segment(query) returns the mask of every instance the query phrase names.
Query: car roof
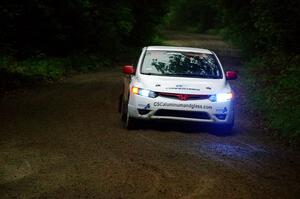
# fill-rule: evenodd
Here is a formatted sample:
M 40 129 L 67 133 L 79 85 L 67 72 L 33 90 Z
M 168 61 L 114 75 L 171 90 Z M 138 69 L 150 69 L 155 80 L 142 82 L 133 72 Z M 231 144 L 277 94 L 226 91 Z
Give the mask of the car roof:
M 198 48 L 186 47 L 167 46 L 150 46 L 146 47 L 147 49 L 148 50 L 158 50 L 169 51 L 173 51 L 190 52 L 195 52 L 200 53 L 213 54 L 213 52 L 207 49 Z

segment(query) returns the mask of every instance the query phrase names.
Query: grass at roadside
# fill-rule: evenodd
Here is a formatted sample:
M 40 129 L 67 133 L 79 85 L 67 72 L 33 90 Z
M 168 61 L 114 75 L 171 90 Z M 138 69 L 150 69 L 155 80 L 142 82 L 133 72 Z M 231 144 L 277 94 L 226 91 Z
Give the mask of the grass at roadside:
M 39 57 L 31 58 L 20 61 L 16 60 L 14 57 L 6 56 L 0 56 L 0 93 L 6 90 L 9 90 L 35 84 L 39 84 L 41 82 L 49 82 L 56 81 L 75 72 L 83 73 L 104 70 L 112 67 L 114 63 L 122 62 L 122 60 L 129 60 L 137 54 L 136 49 L 130 48 L 125 52 L 115 57 L 110 56 L 85 54 L 78 54 L 70 56 L 63 58 L 43 57 Z
M 0 57 L 0 70 L 3 72 L 19 75 L 35 79 L 56 80 L 62 76 L 73 70 L 75 71 L 84 72 L 92 71 L 111 64 L 111 61 L 102 57 L 90 55 L 73 55 L 75 56 L 70 56 L 66 58 L 51 58 L 47 57 L 39 58 L 30 58 L 25 60 L 19 61 L 12 57 L 4 56 Z
M 287 58 L 277 57 L 271 60 L 257 59 L 259 58 L 253 59 L 247 62 L 242 70 L 246 76 L 246 84 L 250 105 L 250 109 L 258 112 L 264 119 L 267 127 L 273 130 L 273 132 L 280 137 L 286 140 L 291 144 L 297 146 L 300 142 L 300 131 L 299 127 L 300 121 L 300 106 L 299 101 L 300 97 L 299 92 L 300 82 L 299 78 L 300 74 L 299 65 L 299 56 L 296 56 L 288 59 Z
M 17 61 L 15 60 L 11 57 L 2 57 L 1 61 L 0 62 L 0 69 L 2 73 L 9 74 L 13 75 L 14 74 L 17 76 L 23 76 L 24 78 L 28 78 L 30 77 L 34 79 L 48 79 L 55 80 L 65 74 L 65 73 L 68 69 L 69 65 L 68 60 L 64 59 L 53 58 L 43 59 L 30 59 L 22 61 Z
M 11 57 L 0 57 L 0 95 L 7 90 L 18 88 L 31 85 L 43 81 L 53 81 L 57 80 L 66 74 L 69 69 L 69 65 L 68 60 L 55 58 L 49 59 L 36 59 L 20 61 L 16 61 Z

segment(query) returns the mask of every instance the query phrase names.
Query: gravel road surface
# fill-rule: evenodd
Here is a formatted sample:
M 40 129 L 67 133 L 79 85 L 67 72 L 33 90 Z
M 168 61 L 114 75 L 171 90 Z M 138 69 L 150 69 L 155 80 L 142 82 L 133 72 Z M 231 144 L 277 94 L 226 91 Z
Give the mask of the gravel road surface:
M 117 108 L 122 86 L 121 66 L 98 73 L 77 75 L 53 84 L 8 93 L 0 100 L 0 198 L 147 198 L 151 199 L 162 198 L 172 199 L 177 198 L 300 198 L 300 153 L 284 146 L 274 139 L 269 132 L 262 128 L 258 119 L 250 115 L 247 105 L 247 97 L 243 89 L 243 74 L 239 73 L 239 79 L 232 84 L 237 94 L 236 123 L 233 135 L 223 136 L 207 131 L 206 127 L 198 124 L 176 123 L 145 123 L 143 129 L 128 131 L 123 128 Z M 217 38 L 188 35 L 173 35 L 171 44 L 176 44 L 176 39 L 181 44 L 201 46 L 201 37 L 214 49 L 214 44 L 229 48 Z M 227 67 L 238 71 L 242 66 L 238 58 L 232 55 L 228 56 L 224 53 L 221 60 Z

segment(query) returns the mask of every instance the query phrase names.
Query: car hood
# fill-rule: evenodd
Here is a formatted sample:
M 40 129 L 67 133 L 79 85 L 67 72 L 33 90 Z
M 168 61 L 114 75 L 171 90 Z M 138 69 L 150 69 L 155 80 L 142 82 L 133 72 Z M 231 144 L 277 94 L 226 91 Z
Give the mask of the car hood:
M 212 79 L 194 78 L 178 77 L 158 76 L 142 75 L 136 78 L 133 82 L 134 86 L 140 87 L 146 89 L 158 92 L 174 93 L 183 94 L 215 94 L 221 91 L 227 87 L 225 79 Z

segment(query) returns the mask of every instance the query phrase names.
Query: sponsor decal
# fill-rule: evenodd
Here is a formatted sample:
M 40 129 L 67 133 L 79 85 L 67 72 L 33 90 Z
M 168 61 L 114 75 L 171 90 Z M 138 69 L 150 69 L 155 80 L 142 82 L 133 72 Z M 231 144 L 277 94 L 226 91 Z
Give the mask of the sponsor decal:
M 169 87 L 165 89 L 170 90 L 180 90 L 195 91 L 199 91 L 201 90 L 196 88 L 192 88 L 178 87 Z
M 138 107 L 142 107 L 144 109 L 150 109 L 151 107 L 151 105 L 149 104 L 138 104 Z
M 150 107 L 150 104 L 148 104 L 143 108 L 146 109 L 150 109 L 151 105 Z
M 204 109 L 211 110 L 212 108 L 212 106 L 206 105 L 190 104 L 182 104 L 176 103 L 160 102 L 154 102 L 153 106 L 154 105 L 156 107 L 171 107 L 182 108 L 199 109 Z

